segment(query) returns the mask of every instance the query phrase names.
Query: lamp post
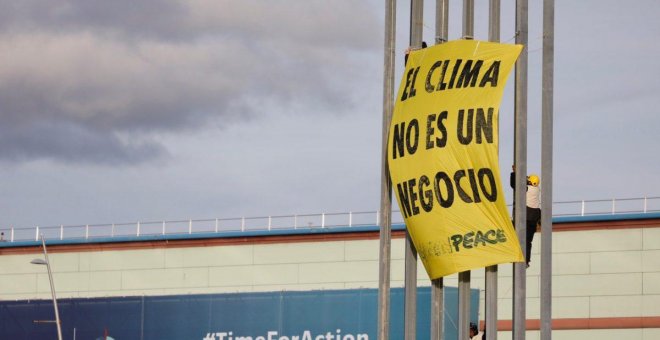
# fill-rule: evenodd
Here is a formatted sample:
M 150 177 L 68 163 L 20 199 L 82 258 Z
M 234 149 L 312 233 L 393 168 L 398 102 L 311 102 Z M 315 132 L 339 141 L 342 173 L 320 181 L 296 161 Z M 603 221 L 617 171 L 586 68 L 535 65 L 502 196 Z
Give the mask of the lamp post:
M 45 241 L 43 234 L 41 234 L 41 238 L 45 260 L 43 259 L 34 259 L 29 263 L 40 265 L 46 265 L 48 274 L 53 303 L 55 314 L 55 321 L 57 328 L 58 340 L 62 340 L 62 335 L 57 302 L 56 296 L 52 274 L 50 264 L 48 257 Z

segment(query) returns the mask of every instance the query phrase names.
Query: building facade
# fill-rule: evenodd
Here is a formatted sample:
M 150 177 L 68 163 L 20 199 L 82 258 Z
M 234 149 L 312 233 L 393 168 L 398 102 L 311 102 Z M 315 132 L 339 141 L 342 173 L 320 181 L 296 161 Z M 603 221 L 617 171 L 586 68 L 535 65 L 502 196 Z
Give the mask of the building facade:
M 125 310 L 127 315 L 141 309 L 144 320 L 151 320 L 146 315 L 151 311 L 154 318 L 163 318 L 159 311 L 169 310 L 155 303 L 168 298 L 190 304 L 198 298 L 214 301 L 256 301 L 274 299 L 274 304 L 256 308 L 272 308 L 278 321 L 272 330 L 267 327 L 252 335 L 214 328 L 210 320 L 225 307 L 202 301 L 204 312 L 188 312 L 187 315 L 202 315 L 199 336 L 193 339 L 220 339 L 223 331 L 225 340 L 263 338 L 282 339 L 326 339 L 359 339 L 361 334 L 375 340 L 375 311 L 373 307 L 378 286 L 379 234 L 376 226 L 214 233 L 193 233 L 51 240 L 47 243 L 57 296 L 70 313 L 76 307 L 79 314 L 104 314 L 103 306 L 134 306 Z M 588 337 L 603 339 L 660 339 L 660 214 L 648 213 L 564 218 L 555 218 L 553 222 L 553 339 L 581 339 Z M 36 241 L 0 242 L 0 302 L 6 315 L 0 325 L 0 339 L 4 330 L 23 327 L 39 317 L 53 318 L 49 279 L 44 267 L 29 264 L 32 259 L 42 257 L 41 243 Z M 540 232 L 534 239 L 531 265 L 527 272 L 527 339 L 538 339 L 540 300 Z M 511 339 L 512 291 L 512 265 L 499 265 L 498 312 L 499 339 Z M 391 285 L 396 296 L 404 283 L 404 251 L 403 226 L 395 225 L 392 239 Z M 474 270 L 471 285 L 481 300 L 474 303 L 473 317 L 483 320 L 484 270 Z M 356 310 L 361 311 L 341 326 L 321 323 L 305 327 L 287 324 L 293 318 L 299 320 L 333 319 Z M 419 299 L 428 300 L 429 281 L 420 262 L 418 270 Z M 402 324 L 401 302 L 393 297 L 392 320 L 394 329 Z M 444 278 L 445 287 L 455 287 L 459 279 L 455 275 Z M 314 304 L 321 308 L 299 315 L 295 311 Z M 162 338 L 162 334 L 142 331 L 141 338 Z M 85 302 L 97 302 L 97 307 L 85 310 Z M 103 327 L 95 316 L 88 322 Z M 344 306 L 334 306 L 333 301 L 347 301 Z M 429 331 L 419 329 L 420 339 Z M 445 324 L 451 324 L 453 319 L 446 315 Z M 297 329 L 285 334 L 282 329 Z M 226 320 L 230 310 L 222 314 Z

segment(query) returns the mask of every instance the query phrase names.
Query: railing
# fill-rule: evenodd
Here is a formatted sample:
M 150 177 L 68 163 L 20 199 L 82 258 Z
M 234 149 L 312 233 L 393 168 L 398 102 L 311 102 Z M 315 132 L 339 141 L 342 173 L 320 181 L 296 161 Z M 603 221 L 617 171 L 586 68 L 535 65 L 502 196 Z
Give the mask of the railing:
M 553 202 L 553 216 L 585 216 L 592 215 L 615 214 L 646 213 L 660 211 L 660 197 L 644 197 L 642 198 L 633 198 L 588 200 L 574 201 L 565 201 Z
M 378 225 L 379 211 L 364 211 L 360 212 L 330 213 L 228 218 L 220 218 L 195 220 L 153 221 L 126 223 L 48 226 L 44 227 L 39 226 L 22 228 L 11 227 L 4 229 L 0 228 L 1 235 L 0 240 L 12 242 L 25 241 L 38 241 L 40 234 L 44 234 L 47 240 L 58 239 L 85 239 L 186 234 L 237 232 L 310 229 L 321 229 L 341 227 L 353 227 Z M 562 201 L 553 203 L 553 216 L 579 216 L 660 212 L 660 197 L 645 197 L 620 199 L 598 200 Z M 395 210 L 392 214 L 392 224 L 403 224 L 403 219 L 399 211 Z

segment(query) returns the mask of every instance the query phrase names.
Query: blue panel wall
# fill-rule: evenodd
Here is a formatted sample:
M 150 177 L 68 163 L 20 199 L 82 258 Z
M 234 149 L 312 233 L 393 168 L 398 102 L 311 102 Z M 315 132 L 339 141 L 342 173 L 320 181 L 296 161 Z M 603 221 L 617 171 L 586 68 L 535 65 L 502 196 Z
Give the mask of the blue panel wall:
M 378 291 L 373 289 L 323 291 L 250 293 L 229 294 L 77 299 L 59 299 L 64 339 L 73 339 L 75 327 L 76 339 L 96 339 L 102 337 L 105 330 L 115 340 L 180 340 L 184 339 L 205 340 L 363 340 L 377 338 L 377 301 Z M 54 324 L 34 323 L 33 320 L 53 320 L 54 316 L 52 303 L 48 300 L 0 302 L 0 339 L 56 339 Z M 417 339 L 428 339 L 430 328 L 430 288 L 418 288 Z M 445 287 L 445 339 L 457 339 L 457 288 Z M 403 339 L 403 288 L 391 290 L 391 339 Z M 478 318 L 478 290 L 471 290 L 471 320 L 476 322 Z

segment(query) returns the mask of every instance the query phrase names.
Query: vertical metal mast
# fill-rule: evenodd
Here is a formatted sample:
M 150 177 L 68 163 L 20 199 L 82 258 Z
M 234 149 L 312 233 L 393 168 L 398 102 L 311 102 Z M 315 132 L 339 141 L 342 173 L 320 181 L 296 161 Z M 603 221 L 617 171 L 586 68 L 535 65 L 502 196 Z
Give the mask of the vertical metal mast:
M 463 0 L 463 31 L 462 31 L 464 39 L 474 39 L 474 0 Z
M 469 338 L 469 334 L 470 298 L 470 289 L 471 271 L 465 271 L 458 274 L 459 281 L 458 285 L 459 300 L 458 323 L 458 339 L 465 339 Z M 463 0 L 463 29 L 462 34 L 464 39 L 474 39 L 474 0 Z
M 443 338 L 444 328 L 444 285 L 443 278 L 432 280 L 431 291 L 431 319 L 430 340 L 439 340 Z M 436 30 L 435 43 L 440 44 L 448 41 L 448 15 L 449 11 L 448 0 L 436 0 Z
M 458 320 L 457 324 L 458 330 L 458 339 L 469 339 L 469 333 L 470 299 L 470 288 L 471 272 L 469 271 L 459 272 L 458 277 L 459 280 L 458 285 L 458 310 Z
M 436 0 L 436 34 L 435 43 L 438 44 L 442 43 L 447 42 L 448 38 L 448 15 L 449 11 L 448 0 Z
M 405 305 L 404 338 L 407 340 L 416 340 L 416 323 L 417 289 L 417 252 L 407 229 L 406 228 L 405 247 Z M 411 0 L 410 29 L 410 44 L 414 49 L 418 49 L 422 47 L 423 11 L 423 0 Z
M 516 0 L 516 43 L 524 46 L 516 64 L 515 81 L 515 162 L 516 169 L 515 176 L 516 187 L 514 195 L 515 225 L 523 253 L 526 257 L 526 184 L 527 162 L 527 90 L 528 80 L 527 76 L 528 62 L 528 0 Z M 513 278 L 513 340 L 524 340 L 526 328 L 526 263 L 514 263 Z
M 500 0 L 489 0 L 489 41 L 494 42 L 500 42 L 500 28 L 501 22 L 500 18 L 501 6 Z
M 439 278 L 432 281 L 431 292 L 432 293 L 431 302 L 431 315 L 430 340 L 438 340 L 442 339 L 444 330 L 444 293 L 443 278 Z
M 497 292 L 498 286 L 498 265 L 494 265 L 485 268 L 485 322 L 486 340 L 497 339 L 497 322 L 498 318 L 497 303 L 498 296 Z M 489 5 L 489 41 L 494 42 L 500 42 L 500 17 L 501 7 L 500 0 L 490 0 Z M 499 119 L 498 121 L 498 130 L 499 128 Z
M 552 223 L 553 149 L 553 105 L 554 67 L 554 0 L 543 0 L 543 33 L 542 82 L 542 176 L 543 182 L 541 196 L 542 206 L 541 237 L 541 312 L 541 340 L 550 340 L 552 336 L 552 247 Z
M 384 60 L 383 101 L 382 147 L 381 176 L 381 197 L 379 219 L 381 226 L 380 234 L 379 273 L 378 318 L 378 340 L 389 340 L 390 312 L 390 278 L 391 256 L 391 182 L 387 158 L 388 132 L 392 117 L 394 101 L 394 72 L 395 48 L 396 4 L 396 0 L 386 0 L 385 19 Z

